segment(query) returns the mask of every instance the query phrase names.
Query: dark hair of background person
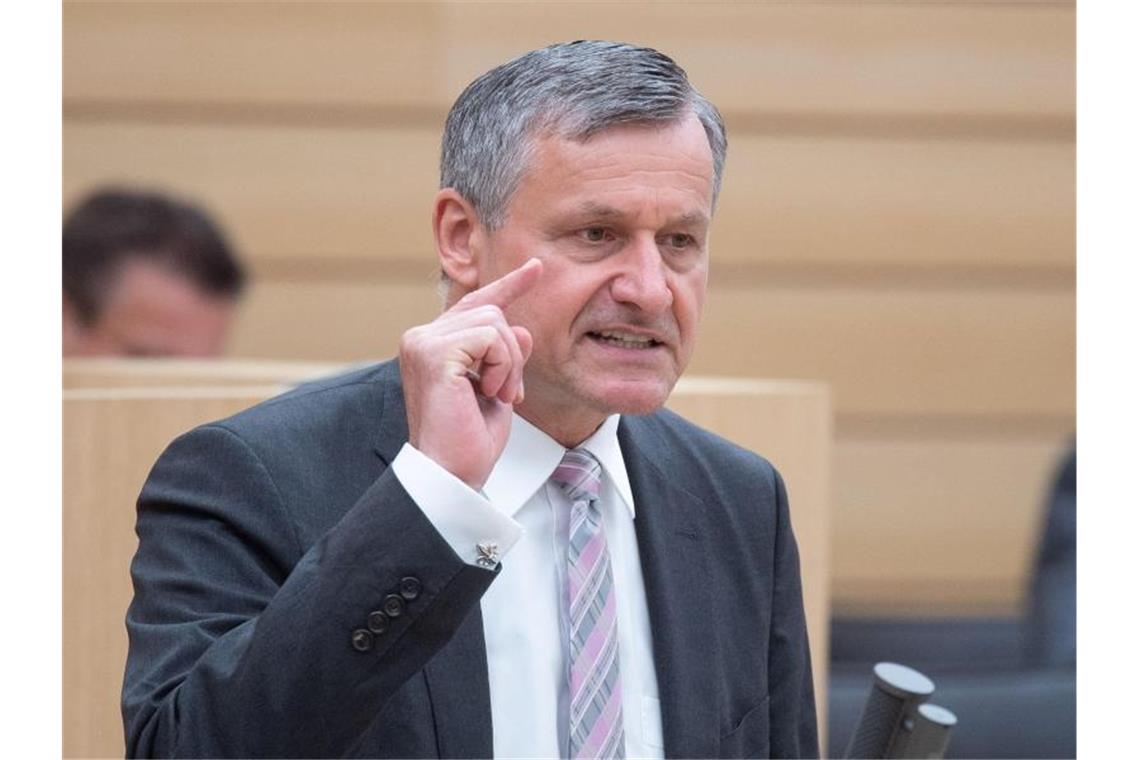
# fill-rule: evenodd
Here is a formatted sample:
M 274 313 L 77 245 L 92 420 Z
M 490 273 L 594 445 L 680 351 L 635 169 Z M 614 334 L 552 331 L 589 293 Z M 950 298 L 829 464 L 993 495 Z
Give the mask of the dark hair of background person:
M 131 356 L 204 358 L 222 355 L 233 323 L 239 296 L 245 286 L 246 274 L 221 228 L 200 206 L 150 190 L 107 186 L 85 197 L 65 219 L 62 238 L 63 352 L 66 357 Z
M 203 291 L 213 295 L 236 298 L 244 288 L 246 275 L 222 231 L 203 210 L 196 206 L 155 192 L 109 188 L 93 192 L 74 209 L 64 222 L 62 240 L 63 291 L 81 324 L 90 325 L 97 320 L 123 264 L 130 258 L 147 259 L 189 279 Z

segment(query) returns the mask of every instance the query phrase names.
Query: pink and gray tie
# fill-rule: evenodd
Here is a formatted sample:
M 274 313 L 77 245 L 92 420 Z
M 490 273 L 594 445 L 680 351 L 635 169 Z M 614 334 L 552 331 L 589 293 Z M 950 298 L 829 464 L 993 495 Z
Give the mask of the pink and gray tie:
M 585 450 L 574 449 L 567 452 L 551 479 L 563 489 L 572 503 L 570 518 L 567 574 L 570 633 L 570 679 L 569 754 L 571 758 L 624 758 L 624 733 L 622 717 L 622 693 L 619 673 L 616 604 L 611 566 L 598 505 L 601 464 Z

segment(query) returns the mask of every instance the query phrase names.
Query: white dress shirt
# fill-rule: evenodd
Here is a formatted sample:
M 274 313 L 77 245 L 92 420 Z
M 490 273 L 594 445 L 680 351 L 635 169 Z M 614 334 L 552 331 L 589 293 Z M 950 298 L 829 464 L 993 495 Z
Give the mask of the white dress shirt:
M 495 757 L 566 757 L 568 753 L 568 686 L 569 624 L 566 606 L 566 564 L 570 502 L 560 488 L 547 481 L 567 449 L 516 414 L 513 418 L 510 437 L 481 494 L 473 490 L 407 443 L 392 463 L 396 477 L 459 556 L 473 565 L 480 556 L 476 544 L 495 543 L 504 567 L 481 601 L 487 652 Z M 600 507 L 614 578 L 626 757 L 663 758 L 662 724 L 647 605 L 634 525 L 635 505 L 617 438 L 618 415 L 613 415 L 579 446 L 598 458 L 603 471 Z

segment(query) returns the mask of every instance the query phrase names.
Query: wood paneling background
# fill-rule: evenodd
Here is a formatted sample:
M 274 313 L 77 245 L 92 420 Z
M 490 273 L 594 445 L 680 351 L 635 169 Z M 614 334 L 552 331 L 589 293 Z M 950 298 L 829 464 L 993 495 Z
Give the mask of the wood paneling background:
M 724 113 L 731 138 L 724 190 L 713 232 L 713 266 L 708 309 L 692 371 L 705 374 L 816 379 L 830 384 L 836 416 L 832 582 L 836 608 L 862 611 L 1015 610 L 1021 599 L 1046 482 L 1075 425 L 1075 12 L 1073 2 L 529 3 L 79 3 L 64 4 L 64 201 L 108 180 L 154 184 L 197 198 L 219 214 L 252 266 L 255 280 L 230 347 L 233 357 L 350 360 L 389 356 L 401 330 L 436 313 L 429 220 L 441 124 L 451 101 L 474 76 L 516 54 L 558 40 L 597 36 L 650 44 L 672 54 Z

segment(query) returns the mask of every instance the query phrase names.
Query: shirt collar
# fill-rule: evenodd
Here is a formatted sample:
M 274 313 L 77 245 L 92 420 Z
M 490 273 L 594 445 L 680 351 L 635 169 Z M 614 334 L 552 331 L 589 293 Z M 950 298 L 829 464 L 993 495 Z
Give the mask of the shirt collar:
M 561 461 L 566 449 L 549 436 L 517 414 L 512 414 L 511 432 L 503 452 L 484 485 L 483 492 L 498 509 L 512 517 L 544 484 Z M 617 437 L 617 431 L 620 415 L 615 414 L 608 417 L 596 431 L 579 446 L 597 458 L 625 505 L 632 520 L 635 516 L 631 489 Z
M 594 455 L 600 463 L 605 474 L 607 474 L 626 507 L 632 520 L 636 517 L 631 488 L 617 436 L 617 430 L 621 415 L 614 414 L 608 417 L 596 431 L 579 446 Z

